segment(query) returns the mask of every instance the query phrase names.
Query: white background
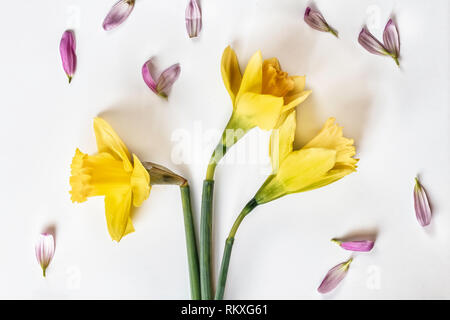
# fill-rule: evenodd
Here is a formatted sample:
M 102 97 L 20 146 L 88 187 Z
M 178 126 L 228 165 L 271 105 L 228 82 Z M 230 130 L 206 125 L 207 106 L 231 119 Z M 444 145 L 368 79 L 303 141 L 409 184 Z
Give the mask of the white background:
M 179 189 L 175 187 L 154 187 L 148 200 L 133 215 L 136 232 L 127 236 L 118 244 L 111 241 L 106 228 L 102 198 L 92 198 L 82 204 L 72 204 L 68 191 L 71 159 L 76 147 L 91 154 L 96 151 L 91 119 L 98 115 L 104 117 L 141 159 L 160 163 L 189 178 L 198 223 L 201 191 L 206 163 L 231 112 L 231 103 L 221 80 L 219 63 L 223 49 L 231 43 L 243 69 L 249 57 L 260 48 L 265 58 L 276 56 L 290 74 L 307 75 L 307 87 L 314 92 L 298 109 L 298 126 L 295 147 L 300 147 L 313 136 L 329 116 L 335 116 L 347 136 L 355 139 L 359 161 L 358 172 L 320 190 L 288 196 L 255 209 L 238 231 L 230 267 L 226 299 L 383 299 L 450 298 L 449 101 L 448 28 L 449 8 L 448 1 L 316 1 L 316 5 L 339 32 L 340 38 L 310 29 L 302 20 L 307 1 L 292 0 L 202 1 L 204 27 L 199 39 L 189 40 L 184 25 L 185 0 L 155 1 L 138 0 L 134 11 L 122 27 L 107 33 L 100 26 L 113 1 L 68 0 L 6 1 L 2 4 L 0 66 L 0 130 L 2 141 L 1 171 L 0 298 L 91 298 L 189 299 L 187 264 Z M 226 161 L 216 169 L 214 241 L 214 267 L 218 271 L 224 240 L 237 214 L 263 182 L 267 173 L 267 135 L 255 129 L 228 154 L 231 159 L 257 145 L 258 161 Z M 315 291 L 328 269 L 352 256 L 328 240 L 356 233 L 378 235 L 374 250 L 356 255 L 346 280 L 332 293 L 323 297 Z M 401 38 L 401 69 L 389 58 L 371 55 L 357 43 L 357 36 L 364 23 L 379 38 L 390 15 L 395 15 Z M 140 74 L 142 64 L 153 55 L 161 69 L 180 61 L 182 72 L 167 102 L 147 89 Z M 56 254 L 44 280 L 34 255 L 34 242 L 38 234 L 50 226 L 56 227 Z M 63 71 L 58 50 L 61 36 L 66 27 L 76 30 L 78 69 L 70 86 Z M 414 214 L 412 194 L 415 174 L 419 174 L 434 207 L 431 226 L 420 228 Z

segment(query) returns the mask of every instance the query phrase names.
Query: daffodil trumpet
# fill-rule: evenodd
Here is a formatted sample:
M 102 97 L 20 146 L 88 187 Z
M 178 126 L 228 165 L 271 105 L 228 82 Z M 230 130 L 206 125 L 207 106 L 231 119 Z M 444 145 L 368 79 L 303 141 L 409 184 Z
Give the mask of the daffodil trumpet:
M 282 70 L 278 60 L 274 58 L 263 60 L 261 52 L 257 51 L 250 59 L 243 75 L 241 72 L 236 54 L 229 45 L 223 52 L 221 64 L 221 73 L 224 84 L 230 96 L 233 107 L 231 116 L 219 142 L 213 153 L 209 162 L 203 187 L 200 234 L 200 266 L 202 299 L 212 299 L 211 272 L 211 266 L 210 259 L 211 255 L 212 207 L 215 169 L 220 161 L 231 147 L 253 128 L 258 127 L 264 130 L 276 129 L 296 107 L 309 96 L 310 91 L 305 90 L 305 76 L 291 76 Z
M 196 300 L 200 298 L 199 266 L 196 239 L 191 206 L 189 185 L 186 179 L 162 166 L 151 162 L 141 162 L 136 155 L 131 156 L 126 146 L 110 125 L 104 120 L 100 118 L 94 118 L 94 130 L 97 142 L 98 153 L 94 155 L 83 154 L 78 148 L 72 161 L 70 183 L 72 189 L 70 193 L 73 202 L 85 202 L 88 197 L 99 196 L 105 196 L 105 211 L 108 230 L 112 239 L 118 242 L 126 235 L 134 231 L 131 216 L 131 206 L 139 207 L 148 198 L 152 185 L 178 185 L 180 188 L 184 220 L 192 299 Z
M 272 172 L 255 195 L 247 204 L 236 219 L 226 240 L 215 299 L 219 300 L 223 299 L 231 253 L 237 231 L 244 218 L 258 206 L 289 194 L 313 190 L 327 185 L 334 182 L 355 171 L 357 160 L 353 158 L 355 151 L 353 140 L 344 137 L 341 128 L 336 125 L 333 118 L 328 119 L 320 132 L 300 150 L 293 151 L 293 145 L 296 127 L 295 110 L 286 119 L 279 129 L 272 132 L 270 142 L 270 156 L 272 164 Z

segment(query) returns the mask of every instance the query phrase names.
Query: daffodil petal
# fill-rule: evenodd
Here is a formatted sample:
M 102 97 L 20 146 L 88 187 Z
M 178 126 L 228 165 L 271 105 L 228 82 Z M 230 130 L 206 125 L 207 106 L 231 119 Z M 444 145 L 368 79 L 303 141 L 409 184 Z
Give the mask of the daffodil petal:
M 124 188 L 121 190 L 116 190 L 105 196 L 105 212 L 107 223 L 109 233 L 112 239 L 119 242 L 126 232 L 130 215 L 131 206 L 132 198 L 132 193 L 131 188 Z
M 130 155 L 128 149 L 120 138 L 110 125 L 102 118 L 96 117 L 94 120 L 94 130 L 96 138 L 98 151 L 101 153 L 104 152 L 108 153 L 112 155 L 118 160 L 122 160 L 126 171 L 132 171 L 132 166 L 130 162 Z
M 221 67 L 221 72 L 223 81 L 226 88 L 230 96 L 233 103 L 234 108 L 234 103 L 240 87 L 241 85 L 242 77 L 237 57 L 233 49 L 229 45 L 224 51 L 222 56 Z
M 308 90 L 306 91 L 304 91 L 298 94 L 293 96 L 285 97 L 284 100 L 285 104 L 283 108 L 283 111 L 287 111 L 294 108 L 298 105 L 306 100 L 311 93 L 313 91 Z
M 128 218 L 128 220 L 126 228 L 124 235 L 124 236 L 134 232 L 135 231 L 131 218 Z
M 237 99 L 241 96 L 248 92 L 261 93 L 262 83 L 262 64 L 263 62 L 262 57 L 260 50 L 253 55 L 248 63 L 244 73 L 238 94 Z
M 330 170 L 334 167 L 336 159 L 336 151 L 331 149 L 319 148 L 311 148 L 307 149 L 303 149 L 290 153 L 283 162 L 280 167 L 277 175 L 279 180 L 283 181 L 287 191 L 290 192 L 298 192 L 305 191 L 306 188 L 318 181 Z
M 238 98 L 236 105 L 236 112 L 240 115 L 250 120 L 257 126 L 264 130 L 270 130 L 274 128 L 277 123 L 281 113 L 284 101 L 282 97 L 278 97 L 247 92 Z
M 133 161 L 134 167 L 133 172 L 131 176 L 131 186 L 133 194 L 133 206 L 138 207 L 148 198 L 150 191 L 150 176 L 147 170 L 143 166 L 137 156 L 133 154 Z
M 296 95 L 300 93 L 304 90 L 306 82 L 306 77 L 304 76 L 291 76 L 291 78 L 294 82 L 294 89 L 290 91 L 288 95 L 286 96 L 292 96 Z
M 318 135 L 305 145 L 304 148 L 324 148 L 333 149 L 337 151 L 336 163 L 341 164 L 347 164 L 356 167 L 357 159 L 352 158 L 356 153 L 353 139 L 349 139 L 343 136 L 343 132 L 342 127 L 337 126 L 335 123 L 335 118 L 329 118 L 321 130 Z
M 294 111 L 288 115 L 286 119 L 283 123 L 278 129 L 274 129 L 270 137 L 269 153 L 270 155 L 272 165 L 273 173 L 277 172 L 279 167 L 283 161 L 287 156 L 293 149 L 293 144 L 295 136 L 296 126 L 296 112 Z

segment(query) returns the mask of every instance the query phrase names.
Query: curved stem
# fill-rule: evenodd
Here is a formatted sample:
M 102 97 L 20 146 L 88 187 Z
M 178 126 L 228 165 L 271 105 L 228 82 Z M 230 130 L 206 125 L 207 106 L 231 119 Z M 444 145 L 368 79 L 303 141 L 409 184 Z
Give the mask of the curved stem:
M 229 266 L 233 244 L 234 244 L 234 238 L 237 231 L 244 218 L 255 208 L 258 204 L 255 199 L 251 199 L 247 204 L 241 212 L 235 221 L 231 229 L 228 237 L 226 241 L 222 261 L 221 266 L 215 298 L 215 300 L 222 300 L 224 295 L 225 288 Z
M 183 211 L 187 251 L 189 271 L 190 283 L 191 296 L 192 300 L 200 300 L 201 296 L 200 287 L 199 268 L 199 264 L 196 239 L 195 230 L 191 206 L 190 191 L 189 185 L 180 186 Z

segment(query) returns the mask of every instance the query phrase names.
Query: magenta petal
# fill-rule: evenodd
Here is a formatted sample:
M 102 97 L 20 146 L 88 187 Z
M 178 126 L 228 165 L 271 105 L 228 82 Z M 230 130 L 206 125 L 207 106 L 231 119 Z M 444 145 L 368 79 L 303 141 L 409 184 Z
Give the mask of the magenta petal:
M 369 240 L 353 241 L 344 241 L 334 240 L 335 239 L 331 240 L 339 245 L 346 250 L 353 251 L 366 252 L 371 251 L 374 246 L 374 241 Z
M 108 31 L 118 26 L 124 22 L 128 17 L 131 13 L 133 9 L 135 4 L 135 0 L 120 0 L 113 6 L 109 12 L 104 20 L 103 25 L 104 30 Z
M 185 17 L 186 23 L 186 27 L 188 34 L 190 38 L 197 37 L 201 30 L 202 26 L 202 15 L 201 10 L 197 1 L 198 0 L 190 0 L 186 8 Z
M 324 32 L 328 32 L 329 31 L 329 27 L 326 21 L 323 16 L 320 12 L 309 7 L 307 7 L 305 11 L 304 17 L 304 21 L 311 27 L 314 29 Z
M 371 53 L 379 55 L 388 55 L 387 51 L 381 43 L 364 27 L 361 31 L 358 38 L 358 42 L 368 51 Z
M 152 63 L 152 59 L 150 59 L 143 65 L 142 70 L 142 75 L 145 82 L 150 89 L 157 94 L 158 94 L 156 82 L 153 77 L 152 74 L 153 67 Z
M 383 34 L 383 40 L 385 48 L 392 54 L 394 58 L 398 58 L 400 53 L 400 42 L 399 37 L 398 30 L 395 23 L 394 23 L 392 19 L 390 19 L 386 25 Z
M 337 286 L 345 277 L 349 268 L 351 261 L 352 263 L 352 258 L 345 262 L 341 263 L 334 267 L 329 271 L 323 280 L 318 289 L 318 292 L 324 294 L 329 292 L 336 288 Z
M 75 72 L 77 63 L 76 50 L 76 44 L 74 32 L 70 30 L 68 30 L 63 33 L 60 44 L 60 53 L 64 70 L 69 79 L 69 83 L 70 83 Z
M 181 71 L 180 65 L 177 63 L 164 70 L 160 76 L 157 83 L 157 90 L 158 94 L 163 95 L 161 96 L 167 97 L 171 87 L 178 78 Z
M 422 186 L 417 178 L 415 178 L 416 182 L 414 189 L 414 205 L 415 209 L 416 217 L 418 221 L 421 226 L 426 226 L 430 224 L 431 220 L 431 210 L 426 192 Z
M 54 237 L 50 234 L 44 233 L 40 235 L 40 236 L 35 246 L 35 252 L 37 260 L 41 267 L 43 271 L 43 276 L 46 277 L 46 270 L 52 259 L 54 255 L 55 248 L 55 244 Z

